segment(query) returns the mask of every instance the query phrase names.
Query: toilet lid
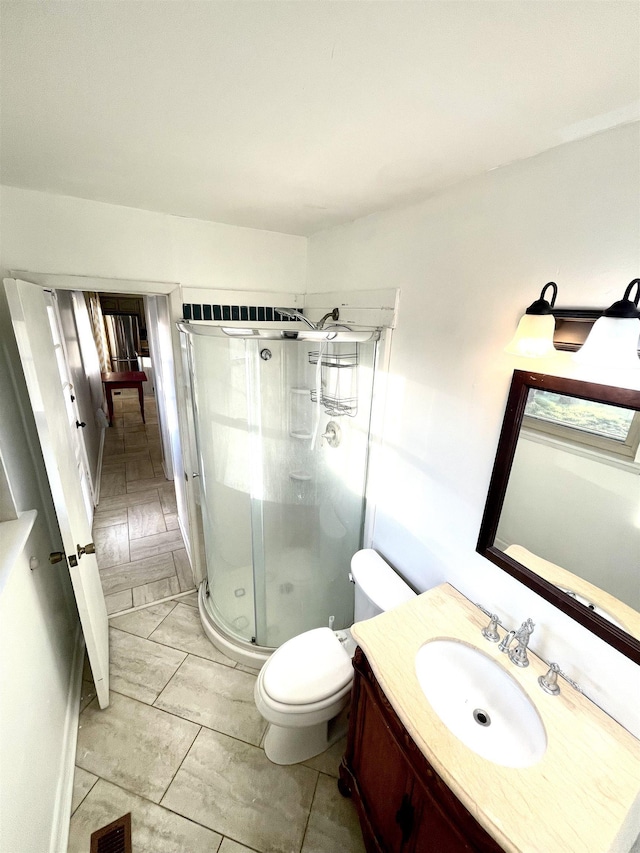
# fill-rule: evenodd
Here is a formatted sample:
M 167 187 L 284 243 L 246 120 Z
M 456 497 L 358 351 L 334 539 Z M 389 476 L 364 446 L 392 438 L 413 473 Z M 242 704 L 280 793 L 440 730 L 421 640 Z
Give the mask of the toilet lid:
M 297 636 L 283 644 L 271 657 L 263 669 L 263 685 L 268 695 L 275 701 L 287 704 L 306 704 L 319 701 L 339 691 L 351 681 L 353 674 L 351 659 L 332 630 L 326 627 L 311 630 Z

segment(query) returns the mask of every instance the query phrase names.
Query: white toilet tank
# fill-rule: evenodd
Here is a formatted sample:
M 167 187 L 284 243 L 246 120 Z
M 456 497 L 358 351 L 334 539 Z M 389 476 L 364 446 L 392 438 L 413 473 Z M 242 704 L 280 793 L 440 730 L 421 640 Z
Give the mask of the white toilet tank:
M 351 572 L 355 585 L 355 599 L 354 622 L 368 619 L 414 598 L 416 594 L 380 556 L 374 549 L 363 549 L 355 553 L 351 561 Z

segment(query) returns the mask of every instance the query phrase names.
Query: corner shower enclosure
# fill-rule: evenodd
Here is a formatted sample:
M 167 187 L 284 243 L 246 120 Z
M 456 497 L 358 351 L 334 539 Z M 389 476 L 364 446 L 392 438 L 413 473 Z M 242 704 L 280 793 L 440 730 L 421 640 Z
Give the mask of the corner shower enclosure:
M 201 615 L 209 636 L 224 638 L 224 646 L 236 648 L 241 660 L 243 649 L 268 652 L 302 631 L 331 624 L 338 628 L 350 626 L 353 618 L 353 587 L 349 580 L 350 558 L 361 545 L 372 395 L 378 333 L 349 331 L 331 327 L 322 331 L 241 330 L 179 323 L 190 376 L 207 578 L 200 596 Z

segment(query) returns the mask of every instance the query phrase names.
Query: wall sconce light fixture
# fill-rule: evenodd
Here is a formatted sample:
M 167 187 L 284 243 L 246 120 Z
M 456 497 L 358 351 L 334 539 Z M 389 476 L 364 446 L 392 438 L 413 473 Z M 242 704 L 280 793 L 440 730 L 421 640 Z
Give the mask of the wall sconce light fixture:
M 640 369 L 640 360 L 638 356 L 638 347 L 640 335 L 640 312 L 638 305 L 640 298 L 640 279 L 636 278 L 629 283 L 622 299 L 612 304 L 594 324 L 585 342 L 579 351 L 572 357 L 581 364 L 620 369 Z M 631 301 L 630 294 L 635 285 L 636 291 L 635 299 Z
M 520 320 L 514 337 L 505 349 L 506 353 L 527 357 L 544 357 L 553 354 L 555 350 L 553 341 L 555 326 L 555 320 L 552 311 L 557 295 L 558 288 L 555 282 L 548 282 L 543 288 L 539 298 L 530 305 Z M 549 287 L 553 290 L 550 303 L 544 296 Z

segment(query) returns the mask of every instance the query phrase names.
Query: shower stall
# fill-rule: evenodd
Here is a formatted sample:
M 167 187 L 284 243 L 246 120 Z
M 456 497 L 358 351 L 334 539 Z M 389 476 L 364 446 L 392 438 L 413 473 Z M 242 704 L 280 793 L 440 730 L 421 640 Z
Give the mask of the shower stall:
M 355 332 L 342 328 L 297 331 L 233 329 L 181 323 L 180 328 L 189 376 L 197 457 L 206 579 L 200 589 L 200 610 L 205 630 L 214 643 L 238 660 L 258 661 L 291 637 L 315 627 L 332 625 L 337 629 L 351 625 L 353 617 L 353 587 L 349 580 L 350 558 L 361 545 L 364 516 L 364 492 L 378 332 Z

